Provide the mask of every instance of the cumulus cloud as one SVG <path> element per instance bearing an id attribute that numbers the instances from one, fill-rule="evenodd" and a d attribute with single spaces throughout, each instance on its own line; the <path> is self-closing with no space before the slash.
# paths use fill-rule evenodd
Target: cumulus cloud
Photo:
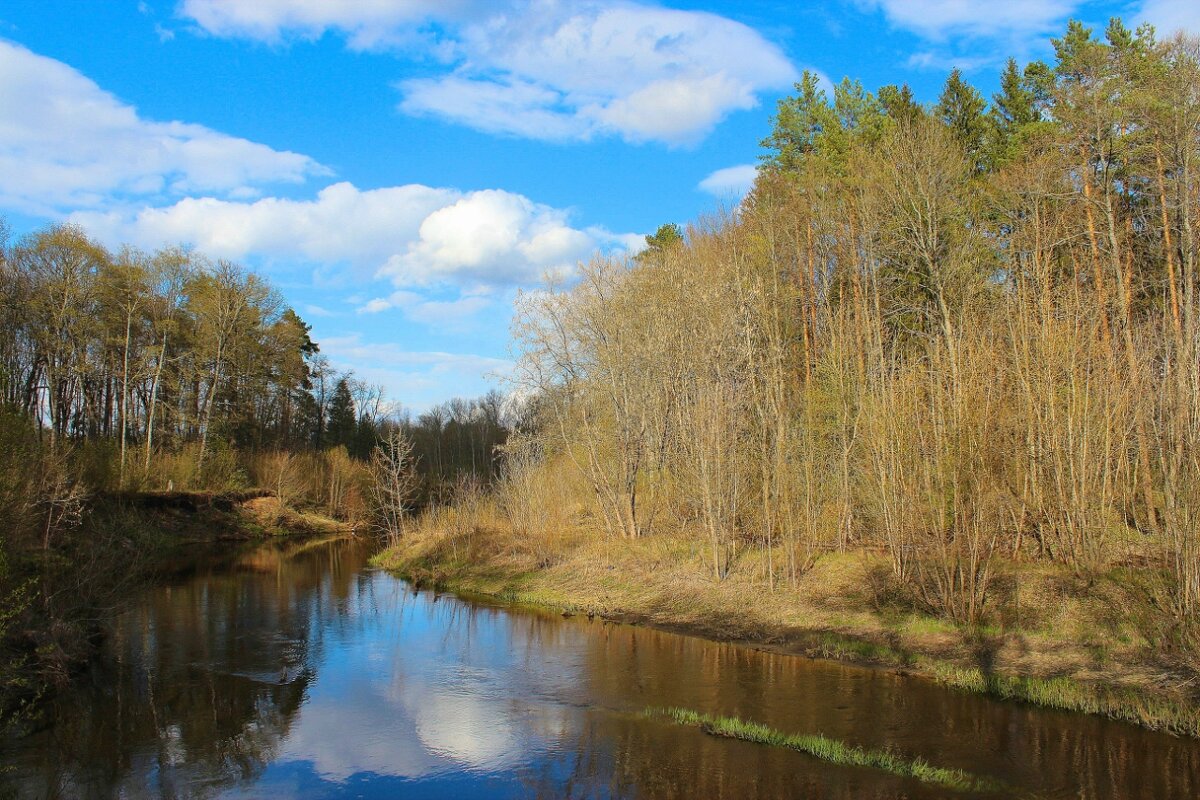
<path id="1" fill-rule="evenodd" d="M 254 193 L 264 184 L 302 182 L 312 175 L 327 174 L 327 170 L 307 156 L 270 147 L 193 124 L 148 120 L 70 66 L 0 39 L 0 195 L 0 206 L 45 216 L 67 208 L 97 208 L 115 197 L 142 201 L 203 191 L 231 197 Z"/>
<path id="2" fill-rule="evenodd" d="M 573 270 L 574 263 L 596 249 L 598 243 L 593 235 L 569 226 L 563 211 L 534 203 L 523 196 L 499 190 L 485 190 L 471 193 L 431 213 L 421 222 L 417 238 L 402 252 L 391 257 L 381 270 L 381 274 L 391 276 L 398 285 L 422 285 L 437 276 L 488 283 L 519 283 L 540 280 L 544 273 L 565 274 Z"/>
<path id="3" fill-rule="evenodd" d="M 717 197 L 726 198 L 731 196 L 739 198 L 745 195 L 751 188 L 757 176 L 757 166 L 753 164 L 742 164 L 721 169 L 714 171 L 699 183 L 698 188 Z"/>
<path id="4" fill-rule="evenodd" d="M 578 229 L 571 225 L 568 212 L 534 202 L 521 195 L 499 190 L 465 192 L 416 184 L 365 191 L 343 181 L 322 189 L 313 200 L 296 200 L 272 197 L 249 201 L 212 198 L 185 198 L 169 206 L 110 211 L 78 212 L 71 217 L 108 242 L 126 241 L 152 248 L 164 242 L 185 242 L 212 256 L 238 259 L 252 256 L 354 264 L 403 288 L 448 284 L 464 288 L 536 283 L 546 274 L 569 275 L 575 264 L 597 250 L 623 250 L 633 237 L 613 235 L 601 228 Z M 384 306 L 369 303 L 365 311 L 380 311 Z"/>
<path id="5" fill-rule="evenodd" d="M 587 0 L 525 0 L 434 2 L 423 0 L 363 0 L 338 4 L 309 0 L 266 0 L 252 4 L 220 0 L 185 0 L 180 12 L 210 34 L 280 42 L 289 37 L 314 38 L 330 31 L 346 36 L 349 46 L 402 49 L 419 41 L 423 53 L 448 64 L 444 74 L 400 82 L 402 112 L 437 117 L 491 132 L 549 140 L 573 140 L 614 134 L 631 141 L 658 141 L 674 145 L 695 142 L 731 112 L 757 106 L 760 92 L 790 87 L 797 73 L 780 49 L 751 28 L 717 14 L 661 8 L 629 2 L 613 4 Z"/>
<path id="6" fill-rule="evenodd" d="M 323 188 L 313 200 L 298 200 L 270 197 L 253 200 L 234 200 L 209 197 L 188 197 L 168 206 L 74 214 L 74 218 L 108 241 L 128 241 L 147 246 L 163 242 L 185 242 L 212 256 L 236 259 L 252 255 L 299 258 L 321 262 L 382 263 L 400 247 L 417 237 L 422 219 L 453 201 L 459 196 L 452 190 L 413 185 L 363 191 L 344 181 Z"/>

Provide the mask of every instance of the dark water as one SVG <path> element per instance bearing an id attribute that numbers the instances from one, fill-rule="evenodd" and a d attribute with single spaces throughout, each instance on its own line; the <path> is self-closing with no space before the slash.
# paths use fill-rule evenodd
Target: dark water
<path id="1" fill-rule="evenodd" d="M 367 566 L 369 544 L 342 541 L 268 546 L 151 592 L 122 617 L 102 659 L 76 690 L 57 699 L 44 730 L 5 747 L 7 791 L 19 797 L 544 798 L 924 798 L 965 796 L 874 771 L 831 766 L 803 754 L 723 739 L 639 715 L 646 706 L 676 706 L 742 716 L 791 732 L 813 732 L 999 778 L 1015 789 L 1003 796 L 1167 799 L 1200 797 L 1200 743 L 1148 732 L 1120 723 L 988 701 L 886 673 L 758 652 L 645 629 L 496 608 L 423 592 Z"/>

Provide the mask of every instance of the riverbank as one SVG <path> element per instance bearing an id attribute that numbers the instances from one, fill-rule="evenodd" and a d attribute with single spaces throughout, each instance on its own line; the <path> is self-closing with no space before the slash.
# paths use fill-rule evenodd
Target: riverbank
<path id="1" fill-rule="evenodd" d="M 349 533 L 354 531 L 354 525 L 333 519 L 310 508 L 297 508 L 283 504 L 268 490 L 251 490 L 242 492 L 157 492 L 117 493 L 101 496 L 92 514 L 98 518 L 129 515 L 128 523 L 138 525 L 158 534 L 162 544 L 173 546 L 227 540 L 251 540 L 274 536 Z"/>
<path id="2" fill-rule="evenodd" d="M 7 565 L 4 611 L 0 615 L 0 723 L 29 721 L 48 694 L 65 684 L 95 653 L 113 616 L 147 584 L 187 569 L 200 553 L 283 536 L 314 536 L 353 532 L 353 527 L 310 510 L 283 507 L 268 491 L 250 491 L 233 493 L 179 492 L 114 493 L 97 495 L 86 506 L 74 534 L 52 549 L 28 551 L 21 560 Z"/>
<path id="3" fill-rule="evenodd" d="M 1001 610 L 992 626 L 967 629 L 921 613 L 897 598 L 882 597 L 875 578 L 887 566 L 882 557 L 864 553 L 825 554 L 791 586 L 767 587 L 761 577 L 761 552 L 745 552 L 731 576 L 717 583 L 696 542 L 662 535 L 617 543 L 565 532 L 548 548 L 513 536 L 465 529 L 449 532 L 424 529 L 376 556 L 375 563 L 416 583 L 460 593 L 642 625 L 781 652 L 890 669 L 960 689 L 1057 709 L 1097 714 L 1180 735 L 1200 737 L 1200 708 L 1195 689 L 1197 674 L 1188 655 L 1164 646 L 1165 632 L 1154 623 L 1152 576 L 1127 569 L 1086 579 L 1041 565 L 1004 564 L 997 581 Z"/>

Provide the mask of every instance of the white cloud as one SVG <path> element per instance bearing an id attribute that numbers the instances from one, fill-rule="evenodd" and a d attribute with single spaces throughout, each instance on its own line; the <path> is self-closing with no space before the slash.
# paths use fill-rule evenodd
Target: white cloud
<path id="1" fill-rule="evenodd" d="M 375 364 L 381 367 L 427 371 L 435 374 L 446 373 L 462 373 L 477 376 L 493 373 L 507 373 L 514 365 L 510 360 L 471 354 L 458 354 L 434 351 L 414 351 L 405 349 L 393 343 L 364 343 L 359 335 L 344 336 L 325 337 L 320 340 L 322 352 L 327 354 L 333 359 Z"/>
<path id="2" fill-rule="evenodd" d="M 394 343 L 365 342 L 359 334 L 319 337 L 321 352 L 327 355 L 337 367 L 352 369 L 360 379 L 387 387 L 390 399 L 401 402 L 409 409 L 420 412 L 452 396 L 476 396 L 486 391 L 489 386 L 511 374 L 515 364 L 509 360 L 473 354 L 410 350 Z"/>
<path id="3" fill-rule="evenodd" d="M 1067 18 L 1082 4 L 1082 0 L 1009 0 L 999 3 L 986 0 L 860 0 L 860 4 L 868 8 L 879 8 L 892 24 L 932 40 L 943 40 L 950 37 L 1012 37 L 1054 31 L 1063 26 Z"/>
<path id="4" fill-rule="evenodd" d="M 313 317 L 328 318 L 336 316 L 335 312 L 329 310 L 319 305 L 309 303 L 303 305 L 302 309 L 308 316 Z"/>
<path id="5" fill-rule="evenodd" d="M 601 228 L 576 229 L 569 224 L 568 213 L 502 190 L 464 192 L 416 184 L 363 191 L 344 181 L 325 188 L 312 200 L 295 200 L 272 197 L 249 201 L 189 197 L 166 207 L 104 212 L 77 212 L 72 217 L 106 242 L 129 242 L 151 248 L 166 242 L 185 242 L 212 256 L 236 259 L 254 256 L 352 264 L 391 280 L 398 287 L 452 285 L 463 288 L 536 283 L 547 273 L 566 274 L 597 250 L 623 250 L 632 237 L 612 235 Z M 383 310 L 378 304 L 368 310 Z"/>
<path id="6" fill-rule="evenodd" d="M 1200 34 L 1200 4 L 1193 0 L 1146 0 L 1142 6 L 1138 18 L 1153 23 L 1160 37 L 1164 38 L 1180 30 L 1194 34 Z"/>
<path id="7" fill-rule="evenodd" d="M 995 66 L 999 57 L 999 51 L 994 51 L 980 57 L 934 50 L 922 50 L 912 54 L 905 62 L 907 66 L 919 69 L 949 71 L 955 68 L 968 72 Z"/>
<path id="8" fill-rule="evenodd" d="M 329 172 L 310 158 L 215 131 L 200 125 L 142 119 L 135 108 L 123 103 L 70 66 L 0 39 L 0 181 L 0 206 L 45 216 L 66 208 L 96 208 L 116 197 L 140 200 L 171 197 L 193 192 L 208 192 L 229 196 L 251 192 L 261 184 L 303 182 L 307 177 Z"/>
<path id="9" fill-rule="evenodd" d="M 388 298 L 375 298 L 370 300 L 358 309 L 358 313 L 363 313 L 372 314 L 382 312 L 390 309 L 394 307 L 393 303 Z"/>
<path id="10" fill-rule="evenodd" d="M 630 2 L 602 3 L 595 0 L 464 0 L 451 4 L 421 0 L 362 0 L 335 4 L 313 0 L 262 0 L 253 4 L 221 0 L 186 0 L 180 11 L 210 34 L 280 42 L 288 36 L 312 39 L 332 30 L 345 36 L 350 46 L 400 49 L 419 43 L 423 53 L 453 65 L 444 75 L 400 82 L 401 110 L 410 114 L 435 116 L 490 132 L 550 140 L 573 140 L 614 134 L 631 141 L 659 141 L 674 145 L 695 142 L 731 112 L 756 107 L 761 91 L 789 88 L 797 72 L 779 48 L 747 26 L 716 14 L 662 8 Z"/>
<path id="11" fill-rule="evenodd" d="M 1002 58 L 1015 54 L 1020 55 L 1032 49 L 1048 49 L 1048 37 L 1064 32 L 1068 19 L 1087 15 L 1087 0 L 1014 0 L 1000 4 L 983 0 L 856 0 L 861 8 L 881 11 L 893 26 L 912 32 L 935 46 L 914 52 L 906 62 L 910 67 L 945 70 L 956 67 L 969 71 L 984 68 L 994 68 Z M 1179 30 L 1192 33 L 1200 32 L 1200 3 L 1195 0 L 1144 0 L 1129 5 L 1124 19 L 1132 25 L 1145 21 L 1155 25 L 1161 39 Z"/>
<path id="12" fill-rule="evenodd" d="M 312 201 L 269 197 L 251 201 L 221 199 L 210 197 L 185 198 L 169 206 L 77 214 L 73 217 L 107 241 L 128 241 L 148 247 L 167 242 L 188 242 L 211 256 L 237 259 L 252 255 L 301 258 L 321 262 L 348 262 L 377 266 L 418 234 L 420 223 L 428 214 L 454 201 L 460 195 L 452 190 L 413 185 L 362 191 L 345 181 L 323 188 Z"/>
<path id="13" fill-rule="evenodd" d="M 907 66 L 921 69 L 948 70 L 956 67 L 966 71 L 997 68 L 1006 58 L 1012 56 L 1023 59 L 1048 55 L 1050 36 L 1062 34 L 1070 17 L 1079 15 L 1087 0 L 1011 0 L 997 3 L 984 0 L 855 0 L 861 9 L 880 11 L 893 27 L 909 31 L 924 40 L 928 45 L 914 52 L 907 60 Z"/>
<path id="14" fill-rule="evenodd" d="M 361 314 L 373 314 L 395 309 L 401 310 L 408 319 L 437 327 L 441 330 L 459 330 L 465 328 L 471 319 L 484 310 L 494 306 L 491 298 L 478 294 L 461 296 L 451 300 L 430 299 L 418 293 L 404 290 L 398 290 L 385 297 L 371 299 L 356 310 Z"/>
<path id="15" fill-rule="evenodd" d="M 539 281 L 545 273 L 564 274 L 571 272 L 576 262 L 596 249 L 598 244 L 591 235 L 568 226 L 565 212 L 536 204 L 522 196 L 498 190 L 486 190 L 469 194 L 427 216 L 420 225 L 418 237 L 404 251 L 391 257 L 381 270 L 399 285 L 422 285 L 437 277 L 492 283 L 525 283 Z"/>
<path id="16" fill-rule="evenodd" d="M 309 0 L 182 0 L 179 14 L 192 20 L 208 33 L 219 36 L 248 38 L 277 43 L 289 36 L 312 40 L 318 38 L 328 30 L 344 34 L 354 49 L 371 49 L 396 44 L 399 36 L 432 18 L 458 17 L 486 6 L 482 0 Z"/>
<path id="17" fill-rule="evenodd" d="M 405 96 L 399 107 L 407 113 L 442 117 L 490 133 L 506 134 L 551 141 L 563 141 L 591 136 L 592 126 L 588 121 L 557 108 L 559 95 L 552 90 L 530 82 L 513 79 L 491 80 L 452 75 L 436 79 L 416 79 L 402 82 L 397 85 Z"/>
<path id="18" fill-rule="evenodd" d="M 729 76 L 723 73 L 656 80 L 629 94 L 617 97 L 603 107 L 593 112 L 601 127 L 621 131 L 628 140 L 657 140 L 672 143 L 682 143 L 697 139 L 708 133 L 729 111 L 750 109 L 757 105 L 753 84 Z"/>
<path id="19" fill-rule="evenodd" d="M 721 169 L 714 171 L 699 183 L 698 188 L 717 197 L 726 198 L 732 196 L 738 198 L 743 196 L 750 190 L 757 176 L 757 166 L 753 164 L 742 164 Z"/>

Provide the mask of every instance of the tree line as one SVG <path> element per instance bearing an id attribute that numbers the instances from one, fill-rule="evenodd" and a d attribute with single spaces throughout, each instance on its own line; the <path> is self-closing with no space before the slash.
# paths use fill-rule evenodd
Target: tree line
<path id="1" fill-rule="evenodd" d="M 934 613 L 968 624 L 987 618 L 999 563 L 1049 563 L 1085 575 L 1119 566 L 1148 566 L 1165 577 L 1154 598 L 1167 617 L 1188 629 L 1200 604 L 1200 372 L 1196 266 L 1200 217 L 1200 40 L 1182 35 L 1160 41 L 1148 25 L 1132 31 L 1115 18 L 1101 37 L 1075 21 L 1054 43 L 1054 63 L 1007 64 L 990 101 L 954 70 L 935 104 L 920 105 L 906 86 L 885 86 L 873 93 L 847 78 L 829 96 L 811 72 L 777 106 L 755 187 L 737 210 L 680 229 L 664 225 L 635 259 L 601 257 L 583 266 L 579 282 L 522 296 L 514 331 L 523 353 L 517 378 L 536 398 L 537 424 L 509 443 L 509 520 L 545 519 L 533 512 L 564 466 L 580 478 L 573 520 L 619 540 L 670 530 L 703 542 L 714 578 L 720 581 L 753 551 L 771 589 L 794 584 L 823 552 L 862 550 L 886 555 L 888 585 Z"/>
<path id="2" fill-rule="evenodd" d="M 149 471 L 154 454 L 194 442 L 196 469 L 201 472 L 215 442 L 244 449 L 344 446 L 365 451 L 384 410 L 381 390 L 334 371 L 309 335 L 310 328 L 264 279 L 229 261 L 213 261 L 186 249 L 172 246 L 149 254 L 127 246 L 111 254 L 77 226 L 61 223 L 33 233 L 0 252 L 0 396 L 8 409 L 29 419 L 49 446 L 106 440 L 116 447 L 120 483 Z"/>
<path id="3" fill-rule="evenodd" d="M 474 400 L 454 399 L 412 419 L 389 402 L 382 388 L 336 370 L 310 336 L 310 327 L 263 278 L 228 260 L 213 261 L 184 247 L 166 247 L 150 254 L 126 245 L 111 253 L 75 224 L 55 224 L 11 242 L 4 228 L 0 237 L 0 401 L 9 413 L 26 419 L 49 449 L 61 445 L 103 450 L 102 467 L 114 469 L 100 488 L 139 486 L 150 478 L 156 455 L 188 449 L 197 476 L 184 483 L 204 487 L 227 466 L 205 470 L 215 451 L 252 452 L 344 447 L 352 457 L 365 461 L 390 426 L 403 428 L 416 439 L 423 471 L 452 483 L 460 472 L 489 476 L 493 468 L 492 448 L 504 437 L 498 393 Z"/>

